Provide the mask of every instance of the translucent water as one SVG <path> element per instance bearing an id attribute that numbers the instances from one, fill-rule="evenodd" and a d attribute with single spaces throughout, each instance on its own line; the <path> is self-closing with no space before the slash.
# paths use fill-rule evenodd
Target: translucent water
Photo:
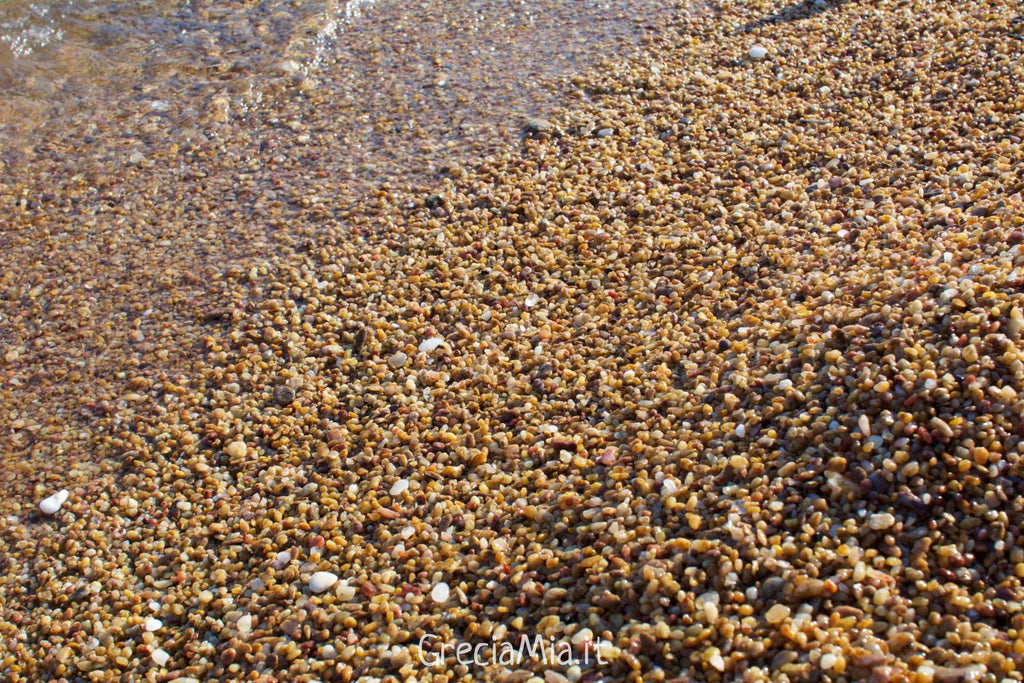
<path id="1" fill-rule="evenodd" d="M 96 109 L 98 120 L 137 99 L 164 116 L 209 104 L 209 97 L 223 96 L 215 105 L 232 117 L 261 106 L 270 106 L 281 77 L 307 80 L 306 88 L 324 86 L 334 105 L 366 108 L 369 128 L 383 129 L 379 112 L 397 108 L 410 111 L 407 128 L 422 128 L 419 119 L 444 120 L 448 131 L 439 141 L 431 131 L 417 133 L 430 146 L 475 135 L 479 125 L 540 112 L 552 99 L 549 80 L 577 67 L 620 52 L 637 38 L 640 18 L 654 2 L 582 2 L 578 0 L 461 0 L 457 2 L 433 0 L 271 0 L 259 3 L 199 0 L 187 3 L 97 0 L 0 0 L 0 120 L 7 134 L 23 145 L 24 135 L 46 123 Z"/>

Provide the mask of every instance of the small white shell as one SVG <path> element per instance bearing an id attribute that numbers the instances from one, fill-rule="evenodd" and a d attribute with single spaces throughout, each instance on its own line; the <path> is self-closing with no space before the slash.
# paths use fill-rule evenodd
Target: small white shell
<path id="1" fill-rule="evenodd" d="M 53 515 L 57 513 L 69 496 L 68 490 L 62 490 L 46 498 L 39 503 L 39 508 L 44 514 Z"/>
<path id="2" fill-rule="evenodd" d="M 423 353 L 429 353 L 435 350 L 445 343 L 445 339 L 435 336 L 427 339 L 421 342 L 418 348 L 419 351 Z"/>

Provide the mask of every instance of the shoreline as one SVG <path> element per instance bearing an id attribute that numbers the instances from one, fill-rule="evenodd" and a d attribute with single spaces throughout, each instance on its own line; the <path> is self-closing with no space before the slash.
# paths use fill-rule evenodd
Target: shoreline
<path id="1" fill-rule="evenodd" d="M 12 430 L 0 434 L 0 444 L 20 457 L 59 454 L 88 461 L 95 444 L 77 436 L 97 429 L 117 432 L 116 420 L 131 421 L 135 400 L 153 386 L 187 385 L 207 335 L 218 333 L 235 312 L 261 300 L 271 271 L 321 241 L 352 233 L 343 223 L 363 202 L 373 207 L 381 193 L 410 196 L 433 192 L 445 176 L 462 174 L 466 162 L 517 144 L 524 123 L 558 101 L 557 81 L 586 46 L 580 38 L 553 45 L 554 35 L 570 4 L 556 0 L 543 4 L 554 16 L 538 19 L 518 5 L 499 14 L 499 6 L 478 1 L 456 9 L 425 2 L 414 17 L 401 3 L 381 2 L 357 17 L 330 18 L 342 10 L 330 2 L 293 26 L 267 31 L 259 14 L 249 18 L 243 8 L 221 16 L 216 3 L 197 4 L 180 19 L 190 32 L 180 50 L 189 55 L 203 35 L 267 35 L 267 48 L 247 61 L 230 39 L 208 44 L 182 77 L 171 64 L 155 67 L 156 58 L 128 61 L 125 88 L 104 101 L 102 82 L 79 104 L 58 99 L 31 136 L 13 129 L 0 146 L 0 204 L 11 220 L 0 239 L 9 267 L 1 285 L 7 296 L 0 341 L 10 358 L 1 369 Z M 633 21 L 618 19 L 605 28 L 587 27 L 584 35 L 606 33 L 616 52 L 629 50 Z M 517 60 L 501 75 L 498 57 L 475 54 L 485 41 Z M 522 45 L 508 42 L 527 20 L 538 28 Z M 476 9 L 496 15 L 482 29 L 468 19 Z M 578 23 L 610 14 L 596 9 L 574 18 Z M 410 21 L 419 21 L 420 35 L 407 31 Z M 316 34 L 308 40 L 302 29 L 307 23 Z M 522 72 L 533 82 L 515 81 Z M 140 398 L 149 411 L 155 402 Z M 144 21 L 133 14 L 125 23 Z"/>

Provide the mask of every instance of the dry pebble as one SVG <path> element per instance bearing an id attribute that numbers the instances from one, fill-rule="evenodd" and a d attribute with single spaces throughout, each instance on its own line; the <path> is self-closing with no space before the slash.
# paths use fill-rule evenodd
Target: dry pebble
<path id="1" fill-rule="evenodd" d="M 765 613 L 765 618 L 767 622 L 774 625 L 780 623 L 789 617 L 791 611 L 789 607 L 780 604 L 776 604 Z"/>

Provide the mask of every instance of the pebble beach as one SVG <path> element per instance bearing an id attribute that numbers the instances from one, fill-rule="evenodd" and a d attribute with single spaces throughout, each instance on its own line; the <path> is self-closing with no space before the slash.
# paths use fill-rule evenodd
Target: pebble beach
<path id="1" fill-rule="evenodd" d="M 643 3 L 355 3 L 197 3 L 161 19 L 181 61 L 158 58 L 118 32 L 89 48 L 121 51 L 123 66 L 93 75 L 94 91 L 59 77 L 59 54 L 38 73 L 7 66 L 0 151 L 0 676 L 5 681 L 507 681 L 511 683 L 682 681 L 996 681 L 1024 679 L 1024 13 L 1007 0 L 743 1 Z M 537 636 L 601 654 L 586 661 L 499 660 L 491 650 Z M 487 656 L 465 662 L 440 644 L 483 644 Z"/>

